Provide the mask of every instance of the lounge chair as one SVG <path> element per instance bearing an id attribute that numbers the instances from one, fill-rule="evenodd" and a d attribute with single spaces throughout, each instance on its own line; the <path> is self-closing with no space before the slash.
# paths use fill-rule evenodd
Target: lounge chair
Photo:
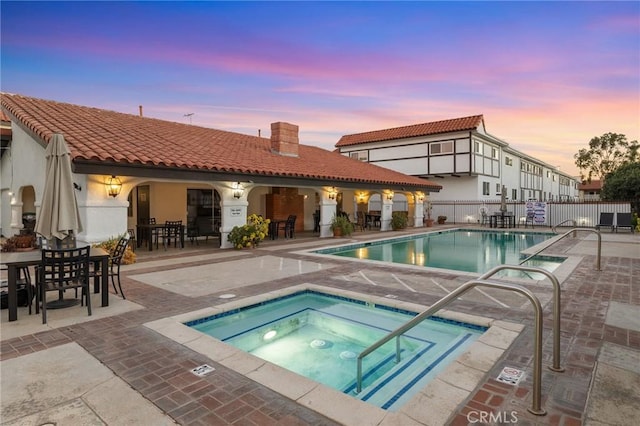
<path id="1" fill-rule="evenodd" d="M 602 227 L 609 227 L 613 233 L 614 227 L 613 223 L 614 213 L 601 213 L 599 222 L 596 226 L 597 231 L 598 230 Z"/>
<path id="2" fill-rule="evenodd" d="M 616 216 L 616 224 L 615 229 L 617 233 L 619 227 L 620 228 L 629 228 L 633 234 L 634 230 L 632 224 L 632 220 L 631 213 L 617 213 Z"/>

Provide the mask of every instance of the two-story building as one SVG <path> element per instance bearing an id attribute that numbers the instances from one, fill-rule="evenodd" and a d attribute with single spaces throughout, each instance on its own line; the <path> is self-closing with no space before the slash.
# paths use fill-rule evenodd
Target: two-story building
<path id="1" fill-rule="evenodd" d="M 578 199 L 578 180 L 546 162 L 528 155 L 512 147 L 505 141 L 487 132 L 483 115 L 465 117 L 348 135 L 343 136 L 336 145 L 339 152 L 346 156 L 418 177 L 432 179 L 443 186 L 442 192 L 432 194 L 432 200 L 478 200 L 495 199 L 504 184 L 507 189 L 507 197 L 512 200 L 564 201 Z"/>

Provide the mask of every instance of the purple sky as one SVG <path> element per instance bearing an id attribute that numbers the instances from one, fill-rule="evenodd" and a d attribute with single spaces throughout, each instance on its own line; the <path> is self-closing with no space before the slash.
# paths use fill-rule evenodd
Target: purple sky
<path id="1" fill-rule="evenodd" d="M 269 136 L 271 122 L 284 121 L 299 125 L 301 143 L 332 149 L 342 135 L 483 113 L 488 132 L 508 142 L 513 147 L 577 176 L 573 155 L 593 138 L 609 131 L 626 134 L 629 140 L 640 140 L 640 2 L 202 2 L 14 2 L 1 1 L 1 91 L 137 114 L 141 104 L 146 116 L 250 134 Z"/>

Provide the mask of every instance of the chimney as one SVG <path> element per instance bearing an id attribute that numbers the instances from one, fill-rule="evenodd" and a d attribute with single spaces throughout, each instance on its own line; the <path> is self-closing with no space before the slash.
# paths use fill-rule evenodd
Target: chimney
<path id="1" fill-rule="evenodd" d="M 139 116 L 142 117 L 143 117 L 143 106 L 141 105 L 139 105 Z"/>
<path id="2" fill-rule="evenodd" d="M 298 157 L 298 149 L 299 143 L 298 132 L 299 126 L 283 122 L 271 123 L 271 147 L 272 151 L 281 155 L 285 156 Z"/>

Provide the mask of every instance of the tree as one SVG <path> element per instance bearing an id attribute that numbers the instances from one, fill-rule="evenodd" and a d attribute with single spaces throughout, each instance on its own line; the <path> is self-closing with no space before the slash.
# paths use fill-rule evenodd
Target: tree
<path id="1" fill-rule="evenodd" d="M 640 162 L 633 162 L 622 166 L 612 173 L 606 176 L 600 197 L 604 200 L 629 200 L 634 208 L 636 212 L 640 211 Z"/>
<path id="2" fill-rule="evenodd" d="M 622 165 L 639 161 L 640 157 L 640 146 L 637 141 L 628 142 L 625 135 L 610 132 L 598 137 L 592 138 L 589 143 L 589 149 L 580 149 L 578 153 L 574 155 L 575 163 L 579 169 L 581 174 L 581 179 L 590 182 L 593 177 L 603 179 Z"/>

